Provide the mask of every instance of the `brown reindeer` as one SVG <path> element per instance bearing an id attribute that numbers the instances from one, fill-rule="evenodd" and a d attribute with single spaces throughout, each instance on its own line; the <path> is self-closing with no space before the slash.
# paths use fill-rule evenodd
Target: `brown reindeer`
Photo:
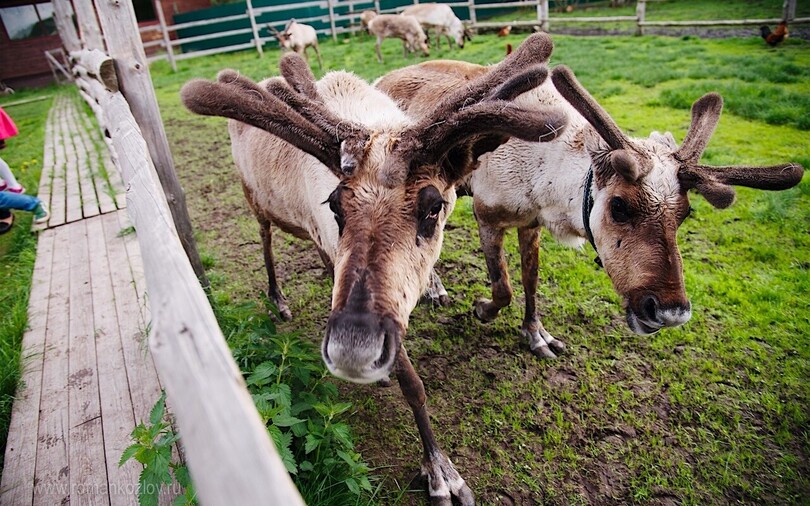
<path id="1" fill-rule="evenodd" d="M 466 505 L 473 504 L 472 493 L 436 441 L 429 423 L 424 388 L 402 345 L 410 315 L 426 285 L 441 248 L 443 228 L 455 201 L 455 183 L 476 167 L 477 158 L 514 136 L 532 140 L 551 140 L 565 125 L 565 115 L 556 109 L 526 111 L 509 103 L 514 97 L 545 80 L 551 45 L 546 35 L 534 35 L 491 72 L 436 104 L 433 113 L 416 120 L 402 112 L 391 99 L 354 75 L 343 72 L 330 72 L 317 83 L 303 59 L 291 53 L 281 58 L 281 76 L 257 84 L 233 71 L 221 71 L 216 82 L 192 80 L 181 91 L 184 104 L 195 113 L 228 117 L 234 157 L 249 205 L 260 223 L 272 300 L 283 301 L 274 276 L 270 223 L 300 237 L 313 240 L 327 263 L 335 266 L 331 311 L 321 349 L 323 360 L 333 374 L 353 382 L 366 383 L 386 378 L 393 369 L 415 418 L 425 451 L 421 469 L 427 477 L 432 504 L 450 504 L 452 495 Z"/>
<path id="2" fill-rule="evenodd" d="M 479 168 L 467 178 L 462 186 L 474 198 L 474 209 L 491 282 L 492 300 L 477 300 L 474 314 L 483 321 L 490 321 L 513 299 L 503 248 L 504 233 L 508 228 L 517 227 L 526 304 L 522 330 L 534 355 L 551 358 L 565 346 L 545 330 L 536 312 L 535 295 L 538 278 L 538 233 L 545 226 L 559 242 L 577 247 L 590 240 L 616 291 L 622 296 L 629 328 L 642 335 L 685 323 L 691 316 L 691 306 L 686 294 L 675 231 L 690 213 L 688 190 L 695 190 L 716 207 L 725 208 L 735 200 L 732 184 L 770 190 L 783 190 L 798 184 L 804 171 L 800 165 L 791 163 L 768 167 L 710 167 L 698 163 L 720 117 L 722 98 L 713 92 L 696 101 L 692 110 L 692 123 L 682 145 L 678 146 L 671 134 L 652 133 L 648 139 L 628 138 L 564 66 L 552 70 L 553 85 L 547 82 L 515 100 L 525 108 L 555 106 L 568 108 L 569 124 L 564 133 L 551 142 L 542 144 L 514 139 L 482 158 Z M 442 96 L 489 72 L 488 68 L 462 62 L 436 61 L 399 69 L 381 78 L 376 84 L 417 117 L 430 111 Z"/>

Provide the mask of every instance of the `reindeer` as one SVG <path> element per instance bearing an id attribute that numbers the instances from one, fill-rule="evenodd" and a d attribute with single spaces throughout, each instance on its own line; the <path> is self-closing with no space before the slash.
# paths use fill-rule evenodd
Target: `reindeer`
<path id="1" fill-rule="evenodd" d="M 387 14 L 373 16 L 368 22 L 368 28 L 369 32 L 377 37 L 375 49 L 379 63 L 383 63 L 380 47 L 384 38 L 391 37 L 401 38 L 403 42 L 403 53 L 406 58 L 410 52 L 415 52 L 417 48 L 421 49 L 424 56 L 429 56 L 429 49 L 426 43 L 427 38 L 422 28 L 417 19 L 412 16 L 408 16 Z"/>
<path id="2" fill-rule="evenodd" d="M 537 33 L 487 75 L 437 102 L 434 112 L 417 120 L 404 113 L 391 99 L 351 73 L 330 71 L 318 83 L 301 57 L 291 53 L 280 59 L 281 76 L 257 84 L 231 70 L 221 71 L 216 82 L 194 79 L 180 91 L 184 105 L 195 113 L 228 117 L 234 158 L 249 206 L 259 220 L 272 301 L 284 303 L 275 278 L 271 245 L 271 224 L 315 243 L 322 257 L 335 267 L 331 311 L 321 348 L 322 358 L 332 374 L 352 382 L 367 383 L 385 379 L 393 369 L 416 420 L 424 450 L 422 466 L 434 504 L 450 504 L 452 494 L 468 506 L 473 503 L 471 491 L 437 443 L 429 423 L 424 385 L 411 364 L 403 345 L 409 317 L 427 283 L 432 267 L 439 255 L 445 222 L 455 203 L 455 184 L 476 166 L 476 159 L 515 135 L 527 140 L 552 139 L 565 126 L 565 116 L 555 108 L 528 111 L 511 105 L 512 98 L 543 81 L 548 73 L 545 64 L 550 54 L 550 39 Z"/>
<path id="3" fill-rule="evenodd" d="M 471 40 L 471 36 L 470 32 L 455 15 L 448 4 L 429 3 L 407 6 L 401 13 L 401 15 L 408 15 L 416 17 L 419 22 L 423 26 L 426 33 L 432 28 L 436 30 L 437 48 L 441 48 L 441 39 L 442 35 L 447 36 L 449 48 L 453 41 L 457 44 L 459 48 L 463 48 L 466 40 Z"/>
<path id="4" fill-rule="evenodd" d="M 319 68 L 323 71 L 321 56 L 319 50 L 317 34 L 316 30 L 310 25 L 299 23 L 292 19 L 288 23 L 283 32 L 279 32 L 276 28 L 269 24 L 268 27 L 279 41 L 280 46 L 284 49 L 293 51 L 301 55 L 308 61 L 307 47 L 312 47 L 317 57 Z"/>
<path id="5" fill-rule="evenodd" d="M 693 104 L 691 125 L 680 148 L 671 133 L 652 133 L 647 139 L 629 138 L 576 80 L 571 71 L 562 66 L 553 69 L 551 81 L 515 99 L 523 108 L 558 106 L 567 109 L 570 126 L 552 142 L 542 144 L 513 139 L 481 159 L 479 168 L 460 185 L 472 198 L 493 297 L 476 301 L 474 313 L 481 321 L 491 322 L 513 297 L 503 250 L 504 233 L 508 228 L 517 227 L 525 298 L 525 310 L 521 333 L 528 339 L 531 351 L 539 357 L 554 358 L 566 346 L 546 331 L 537 315 L 535 297 L 538 278 L 538 233 L 543 226 L 561 243 L 580 248 L 587 239 L 598 253 L 597 262 L 603 266 L 621 298 L 629 329 L 643 336 L 688 322 L 692 312 L 685 288 L 675 231 L 691 212 L 687 192 L 694 189 L 716 208 L 727 208 L 736 198 L 732 185 L 771 190 L 785 190 L 799 183 L 803 173 L 801 165 L 790 163 L 767 167 L 709 167 L 698 162 L 719 120 L 723 99 L 716 93 L 708 93 Z M 398 100 L 399 104 L 417 117 L 430 111 L 442 96 L 489 72 L 488 68 L 463 62 L 433 61 L 395 71 L 378 80 L 376 86 Z"/>

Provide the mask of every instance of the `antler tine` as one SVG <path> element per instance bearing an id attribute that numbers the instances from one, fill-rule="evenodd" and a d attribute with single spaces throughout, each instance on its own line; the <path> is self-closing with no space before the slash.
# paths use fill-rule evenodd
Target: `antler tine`
<path id="1" fill-rule="evenodd" d="M 567 122 L 567 116 L 561 109 L 549 107 L 543 110 L 526 110 L 506 101 L 495 101 L 476 104 L 457 113 L 449 123 L 464 124 L 465 128 L 461 129 L 451 125 L 444 131 L 430 137 L 423 145 L 422 156 L 430 157 L 435 153 L 456 145 L 468 137 L 482 135 L 502 135 L 508 137 L 515 137 L 528 141 L 549 141 L 557 137 L 563 130 Z"/>
<path id="2" fill-rule="evenodd" d="M 237 77 L 233 81 L 216 83 L 200 79 L 191 80 L 181 88 L 181 100 L 188 109 L 198 114 L 227 117 L 251 125 L 269 132 L 315 157 L 334 172 L 338 174 L 340 154 L 338 143 L 325 131 L 317 127 L 281 101 L 256 85 L 248 86 L 249 80 L 234 73 L 220 73 L 222 77 Z"/>
<path id="3" fill-rule="evenodd" d="M 723 99 L 718 93 L 708 93 L 692 104 L 692 119 L 687 133 L 681 146 L 675 154 L 676 158 L 686 163 L 694 164 L 698 162 L 718 123 L 723 106 Z"/>
<path id="4" fill-rule="evenodd" d="M 610 148 L 614 150 L 626 148 L 629 144 L 628 139 L 609 115 L 577 80 L 570 68 L 560 65 L 551 70 L 551 79 L 557 90 L 596 130 L 607 143 Z"/>
<path id="5" fill-rule="evenodd" d="M 548 69 L 543 65 L 535 65 L 515 76 L 507 82 L 500 85 L 487 96 L 485 100 L 505 100 L 509 101 L 514 99 L 521 94 L 535 88 L 544 82 L 548 76 Z"/>
<path id="6" fill-rule="evenodd" d="M 538 33 L 530 36 L 511 54 L 486 74 L 470 83 L 468 87 L 460 90 L 441 101 L 432 114 L 428 115 L 421 123 L 421 127 L 425 128 L 445 118 L 452 113 L 486 98 L 492 93 L 492 89 L 501 85 L 517 73 L 532 65 L 546 64 L 553 50 L 553 43 L 547 34 Z"/>
<path id="7" fill-rule="evenodd" d="M 317 91 L 315 84 L 315 77 L 305 60 L 298 54 L 293 52 L 287 54 L 281 58 L 279 65 L 280 73 L 295 91 L 315 101 L 322 102 L 321 98 Z"/>
<path id="8" fill-rule="evenodd" d="M 348 137 L 368 137 L 367 129 L 361 125 L 350 121 L 341 120 L 325 107 L 320 101 L 312 100 L 307 96 L 297 93 L 278 80 L 271 80 L 267 85 L 266 89 L 268 93 L 290 106 L 303 117 L 323 130 L 331 134 L 339 141 L 343 140 Z"/>
<path id="9" fill-rule="evenodd" d="M 678 176 L 680 182 L 684 189 L 694 189 L 715 207 L 723 209 L 731 205 L 735 197 L 735 192 L 731 185 L 742 186 L 765 190 L 780 191 L 794 187 L 801 182 L 804 172 L 803 166 L 795 163 L 761 167 L 741 166 L 730 166 L 720 167 L 700 165 L 690 165 L 682 167 L 679 171 Z"/>

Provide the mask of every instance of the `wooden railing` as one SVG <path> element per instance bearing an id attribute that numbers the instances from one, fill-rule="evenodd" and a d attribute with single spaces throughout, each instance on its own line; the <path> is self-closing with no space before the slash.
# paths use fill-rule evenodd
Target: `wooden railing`
<path id="1" fill-rule="evenodd" d="M 246 0 L 246 11 L 241 14 L 190 22 L 168 25 L 163 16 L 159 0 L 156 5 L 160 24 L 140 28 L 142 34 L 152 31 L 160 31 L 161 38 L 142 43 L 145 48 L 161 47 L 165 52 L 150 56 L 149 61 L 166 59 L 176 71 L 176 61 L 207 55 L 254 48 L 262 55 L 264 43 L 276 40 L 272 37 L 263 37 L 259 34 L 266 24 L 256 20 L 265 13 L 291 11 L 309 7 L 318 7 L 324 14 L 295 19 L 303 23 L 317 22 L 330 25 L 316 32 L 336 38 L 340 33 L 354 32 L 360 29 L 359 16 L 363 10 L 370 9 L 384 13 L 399 13 L 404 7 L 380 10 L 379 0 L 341 0 L 339 4 L 341 8 L 349 7 L 349 14 L 335 14 L 336 0 L 319 0 L 268 7 L 254 8 L 250 0 Z M 795 18 L 796 0 L 785 0 L 782 18 L 730 20 L 650 21 L 646 17 L 648 0 L 639 0 L 636 5 L 636 14 L 631 16 L 583 17 L 549 16 L 549 0 L 520 0 L 512 2 L 477 4 L 473 0 L 458 2 L 442 2 L 452 7 L 468 9 L 469 26 L 474 29 L 502 27 L 506 25 L 538 27 L 547 32 L 553 24 L 581 23 L 596 24 L 612 22 L 635 22 L 637 34 L 642 34 L 645 27 L 689 26 L 734 26 L 776 24 L 785 19 L 792 24 L 809 23 L 810 18 Z M 536 19 L 492 22 L 478 22 L 481 13 L 504 8 L 534 8 L 537 14 Z M 184 44 L 217 39 L 229 36 L 251 34 L 250 41 L 238 44 L 176 54 L 174 50 Z M 179 31 L 189 28 L 213 26 L 227 22 L 249 20 L 250 27 L 233 30 L 225 30 L 189 37 L 180 37 Z M 343 21 L 349 21 L 347 26 L 337 26 Z M 280 30 L 284 23 L 274 23 Z"/>
<path id="2" fill-rule="evenodd" d="M 165 196 L 171 189 L 165 190 L 158 177 L 154 156 L 156 140 L 147 141 L 146 129 L 152 127 L 135 118 L 157 118 L 146 121 L 161 121 L 156 101 L 151 111 L 149 101 L 134 100 L 119 90 L 127 90 L 141 98 L 148 94 L 145 85 L 154 93 L 131 2 L 95 2 L 105 44 L 113 59 L 98 48 L 70 51 L 71 71 L 81 94 L 93 109 L 106 136 L 127 190 L 127 209 L 135 229 L 142 256 L 152 319 L 148 345 L 182 438 L 184 454 L 202 504 L 261 505 L 265 504 L 304 505 L 301 498 L 276 451 L 218 325 L 205 293 L 182 244 Z M 88 46 L 87 41 L 64 41 L 66 47 Z M 70 8 L 70 0 L 54 0 L 62 11 Z M 91 18 L 85 12 L 83 23 Z M 130 68 L 134 73 L 121 72 Z"/>

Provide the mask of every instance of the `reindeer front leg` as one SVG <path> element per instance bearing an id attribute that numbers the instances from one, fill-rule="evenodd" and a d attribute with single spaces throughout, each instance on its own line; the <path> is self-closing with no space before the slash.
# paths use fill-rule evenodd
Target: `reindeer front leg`
<path id="1" fill-rule="evenodd" d="M 521 333 L 528 339 L 530 348 L 533 354 L 540 358 L 556 358 L 555 352 L 560 353 L 565 349 L 565 345 L 546 331 L 536 313 L 536 292 L 538 281 L 539 227 L 520 227 L 518 231 L 518 235 L 521 260 L 521 273 L 525 296 L 525 313 Z"/>
<path id="2" fill-rule="evenodd" d="M 451 506 L 454 496 L 462 506 L 473 506 L 475 502 L 473 493 L 460 476 L 450 460 L 439 447 L 432 431 L 426 406 L 426 395 L 423 383 L 413 367 L 403 346 L 399 351 L 396 369 L 396 373 L 402 392 L 414 415 L 423 446 L 423 459 L 421 467 L 422 476 L 427 477 L 431 506 Z"/>

